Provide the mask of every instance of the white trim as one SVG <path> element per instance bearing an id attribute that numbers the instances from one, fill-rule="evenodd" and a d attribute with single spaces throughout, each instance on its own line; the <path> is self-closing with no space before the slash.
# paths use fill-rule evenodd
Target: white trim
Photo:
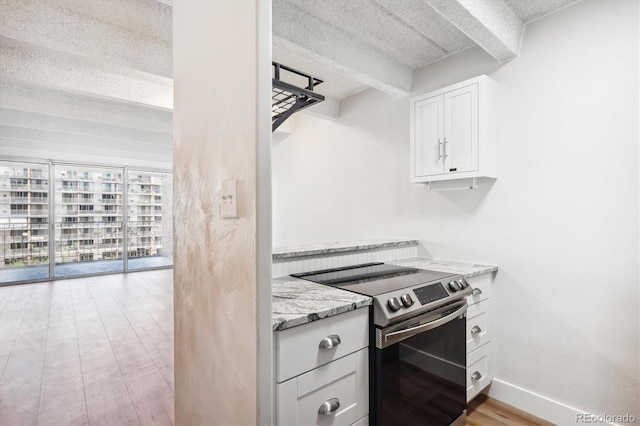
<path id="1" fill-rule="evenodd" d="M 588 422 L 581 422 L 577 420 L 577 415 L 587 413 L 595 415 L 603 414 L 596 411 L 581 410 L 510 383 L 494 378 L 486 393 L 492 398 L 500 401 L 558 425 L 574 425 L 585 424 Z M 615 425 L 615 423 L 599 423 L 604 424 Z"/>
<path id="2" fill-rule="evenodd" d="M 272 295 L 271 291 L 272 263 L 272 216 L 271 145 L 272 132 L 271 125 L 272 68 L 271 63 L 272 5 L 271 0 L 256 1 L 256 54 L 257 58 L 256 75 L 257 82 L 256 105 L 256 228 L 256 280 L 257 362 L 257 389 L 256 418 L 257 424 L 275 424 L 274 395 L 274 356 L 272 322 Z"/>

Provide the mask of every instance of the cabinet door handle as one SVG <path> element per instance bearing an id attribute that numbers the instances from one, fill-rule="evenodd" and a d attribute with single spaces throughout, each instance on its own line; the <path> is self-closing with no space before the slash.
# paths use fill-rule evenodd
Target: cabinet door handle
<path id="1" fill-rule="evenodd" d="M 473 382 L 475 382 L 481 379 L 482 377 L 481 373 L 479 371 L 475 371 L 470 377 Z"/>
<path id="2" fill-rule="evenodd" d="M 337 335 L 329 335 L 320 341 L 319 346 L 319 348 L 325 349 L 329 349 L 334 347 L 340 344 L 341 340 L 339 336 Z"/>
<path id="3" fill-rule="evenodd" d="M 478 295 L 482 294 L 482 290 L 479 288 L 474 288 L 472 291 L 472 295 Z"/>
<path id="4" fill-rule="evenodd" d="M 446 159 L 448 157 L 446 149 L 447 143 L 446 137 L 443 138 L 444 143 L 443 141 L 444 154 L 443 158 Z"/>
<path id="5" fill-rule="evenodd" d="M 474 335 L 479 333 L 483 330 L 478 326 L 474 326 L 470 331 L 471 334 Z"/>
<path id="6" fill-rule="evenodd" d="M 340 405 L 339 399 L 337 398 L 332 398 L 321 404 L 321 405 L 318 410 L 318 414 L 324 415 L 328 415 L 332 414 L 339 409 Z"/>
<path id="7" fill-rule="evenodd" d="M 442 159 L 443 157 L 442 153 L 441 152 L 441 147 L 443 144 L 440 139 L 439 137 L 438 139 L 438 159 Z"/>

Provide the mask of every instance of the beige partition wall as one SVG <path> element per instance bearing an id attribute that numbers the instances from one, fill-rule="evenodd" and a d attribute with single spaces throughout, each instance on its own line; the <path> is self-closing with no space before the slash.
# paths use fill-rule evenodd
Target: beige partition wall
<path id="1" fill-rule="evenodd" d="M 182 1 L 173 2 L 174 96 L 174 225 L 175 335 L 175 374 L 176 424 L 241 425 L 270 423 L 270 369 L 271 365 L 270 296 L 271 221 L 270 212 L 270 60 L 270 2 L 258 0 L 236 1 Z M 237 202 L 238 217 L 222 217 L 223 203 Z M 233 181 L 237 181 L 237 194 L 232 193 Z"/>

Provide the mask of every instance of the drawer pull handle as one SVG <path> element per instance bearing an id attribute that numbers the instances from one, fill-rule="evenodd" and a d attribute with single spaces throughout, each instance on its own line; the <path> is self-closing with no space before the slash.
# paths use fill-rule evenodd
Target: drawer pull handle
<path id="1" fill-rule="evenodd" d="M 474 288 L 472 291 L 472 295 L 478 295 L 482 294 L 482 290 L 479 288 Z"/>
<path id="2" fill-rule="evenodd" d="M 479 371 L 475 371 L 471 376 L 471 379 L 474 383 L 475 382 L 481 379 L 482 377 L 481 373 Z"/>
<path id="3" fill-rule="evenodd" d="M 340 344 L 341 340 L 339 336 L 337 335 L 329 335 L 320 341 L 319 346 L 319 348 L 325 349 L 329 349 L 334 347 Z"/>
<path id="4" fill-rule="evenodd" d="M 337 398 L 332 398 L 321 404 L 321 405 L 318 410 L 318 414 L 324 415 L 328 415 L 332 414 L 339 409 L 340 405 L 339 399 Z"/>
<path id="5" fill-rule="evenodd" d="M 479 333 L 483 330 L 478 326 L 474 326 L 470 331 L 471 334 L 474 335 Z"/>

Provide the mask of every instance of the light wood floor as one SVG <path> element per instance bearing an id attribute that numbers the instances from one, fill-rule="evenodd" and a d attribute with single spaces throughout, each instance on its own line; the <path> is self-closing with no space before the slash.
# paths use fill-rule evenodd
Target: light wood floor
<path id="1" fill-rule="evenodd" d="M 173 359 L 173 300 L 172 269 L 30 284 L 0 287 L 0 424 L 5 425 L 172 425 L 174 420 Z M 480 396 L 469 405 L 467 420 L 468 426 L 552 425 L 542 420 L 486 396 Z"/>
<path id="2" fill-rule="evenodd" d="M 131 425 L 146 424 L 173 425 L 173 304 L 172 269 L 40 283 L 0 287 L 0 424 L 5 425 L 56 425 L 89 424 Z"/>
<path id="3" fill-rule="evenodd" d="M 526 426 L 552 426 L 553 424 L 516 408 L 481 394 L 474 399 L 468 406 L 467 411 L 466 426 Z"/>

